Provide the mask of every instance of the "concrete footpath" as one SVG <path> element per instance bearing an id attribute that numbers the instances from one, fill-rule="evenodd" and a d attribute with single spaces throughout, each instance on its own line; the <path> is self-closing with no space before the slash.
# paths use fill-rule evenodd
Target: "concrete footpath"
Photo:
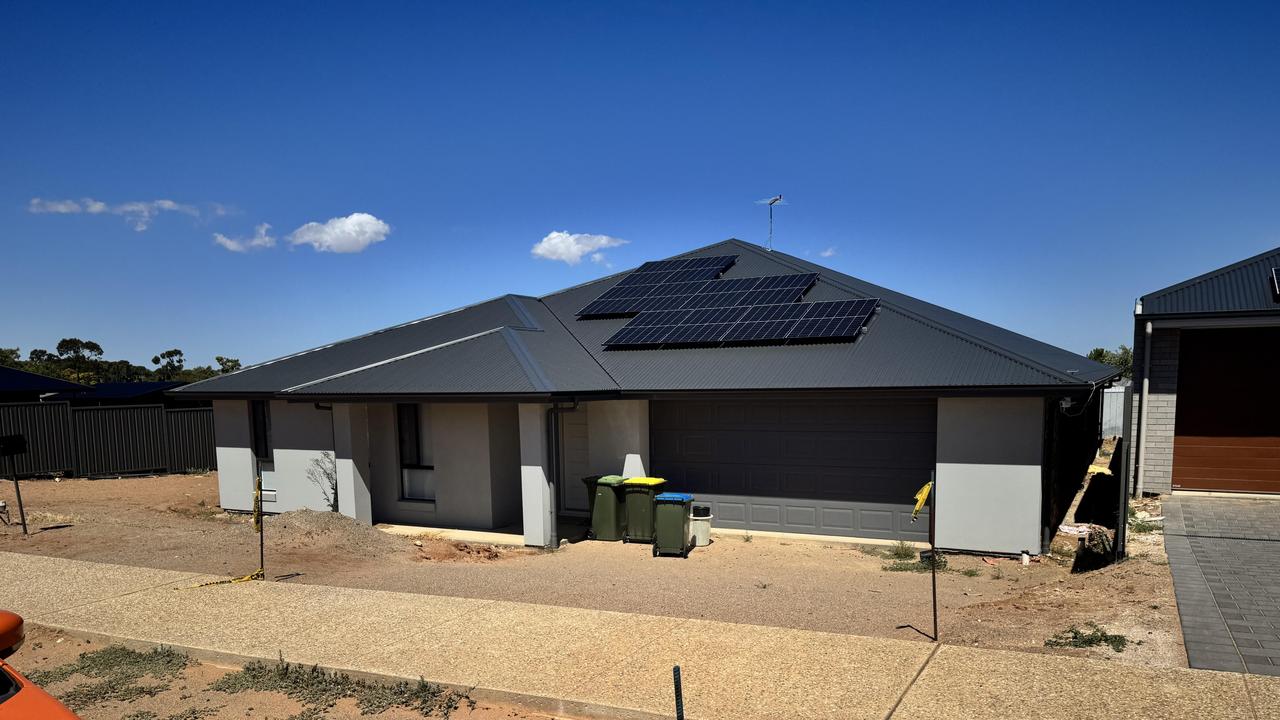
<path id="1" fill-rule="evenodd" d="M 33 623 L 128 641 L 172 645 L 204 658 L 286 660 L 344 670 L 474 687 L 477 696 L 521 700 L 545 710 L 596 717 L 673 717 L 671 667 L 680 664 L 683 675 L 688 718 L 1027 718 L 1127 717 L 1258 719 L 1280 717 L 1280 678 L 1180 669 L 1153 670 L 1121 663 L 747 625 L 517 603 L 273 582 L 255 582 L 187 589 L 207 576 L 0 552 L 0 606 L 20 613 Z"/>

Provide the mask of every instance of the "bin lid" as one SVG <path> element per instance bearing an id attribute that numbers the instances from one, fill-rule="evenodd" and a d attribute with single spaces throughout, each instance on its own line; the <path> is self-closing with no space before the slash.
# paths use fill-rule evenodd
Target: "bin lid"
<path id="1" fill-rule="evenodd" d="M 625 481 L 624 477 L 617 475 L 607 475 L 598 477 L 597 482 L 599 485 L 612 486 L 622 485 Z"/>
<path id="2" fill-rule="evenodd" d="M 625 480 L 624 484 L 630 485 L 656 486 L 665 484 L 666 480 L 662 478 L 644 477 L 633 477 Z"/>
<path id="3" fill-rule="evenodd" d="M 690 502 L 694 499 L 692 494 L 677 492 L 664 492 L 655 496 L 655 501 L 662 502 Z"/>

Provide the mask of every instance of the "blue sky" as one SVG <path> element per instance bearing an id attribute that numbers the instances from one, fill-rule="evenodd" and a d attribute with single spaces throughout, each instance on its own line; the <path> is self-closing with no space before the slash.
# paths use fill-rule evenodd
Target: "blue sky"
<path id="1" fill-rule="evenodd" d="M 767 216 L 756 200 L 782 192 L 790 202 L 777 213 L 777 248 L 1079 352 L 1129 341 L 1135 296 L 1280 244 L 1280 6 L 1275 4 L 903 3 L 269 3 L 6 3 L 0 9 L 0 236 L 2 243 L 0 346 L 51 347 L 63 336 L 96 339 L 110 355 L 141 362 L 174 345 L 200 364 L 221 353 L 254 362 L 507 292 L 542 294 L 607 273 L 588 253 L 576 264 L 534 257 L 531 248 L 549 233 L 596 234 L 628 241 L 602 252 L 616 269 L 734 236 L 763 243 Z"/>

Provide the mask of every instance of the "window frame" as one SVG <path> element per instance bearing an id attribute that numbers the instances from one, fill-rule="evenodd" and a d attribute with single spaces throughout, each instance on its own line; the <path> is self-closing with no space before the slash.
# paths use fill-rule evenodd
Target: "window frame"
<path id="1" fill-rule="evenodd" d="M 261 462 L 270 463 L 274 461 L 273 452 L 274 448 L 272 439 L 271 424 L 270 401 L 265 399 L 250 399 L 249 404 L 250 448 L 256 459 Z M 258 426 L 261 418 L 261 428 Z M 261 413 L 257 412 L 261 407 Z"/>
<path id="2" fill-rule="evenodd" d="M 405 470 L 424 470 L 434 472 L 434 465 L 422 463 L 421 404 L 415 403 L 396 403 L 396 415 L 397 457 L 400 474 L 398 486 L 399 501 L 407 502 L 435 504 L 435 498 L 418 498 L 405 496 Z M 412 442 L 417 462 L 405 462 L 406 439 L 405 434 L 406 416 L 411 412 L 412 422 Z"/>

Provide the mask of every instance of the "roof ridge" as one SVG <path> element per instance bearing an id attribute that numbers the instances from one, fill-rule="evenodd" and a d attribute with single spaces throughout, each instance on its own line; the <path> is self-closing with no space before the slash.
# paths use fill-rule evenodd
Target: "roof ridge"
<path id="1" fill-rule="evenodd" d="M 589 285 L 605 281 L 613 277 L 624 276 L 633 272 L 640 266 L 637 266 L 612 274 L 590 280 L 537 297 L 539 301 L 576 290 Z M 720 245 L 728 243 L 742 243 L 735 238 L 729 238 L 664 258 L 666 260 L 684 257 Z"/>
<path id="2" fill-rule="evenodd" d="M 505 326 L 498 329 L 509 349 L 521 366 L 527 378 L 536 389 L 543 392 L 551 392 L 556 389 L 532 353 L 519 337 L 517 332 L 531 332 L 527 329 Z"/>
<path id="3" fill-rule="evenodd" d="M 1011 350 L 965 332 L 929 319 L 894 302 L 879 298 L 882 304 L 887 306 L 890 310 L 935 330 L 972 344 L 1004 358 L 1052 378 L 1075 384 L 1080 382 L 1081 378 L 1055 369 Z M 785 257 L 780 262 L 797 270 L 804 270 L 803 266 L 796 266 L 791 260 L 802 263 L 807 262 L 781 251 L 767 250 L 741 240 L 733 239 L 730 241 L 746 249 L 771 258 Z M 820 279 L 848 291 L 863 295 L 863 291 L 832 278 L 820 275 Z"/>
<path id="4" fill-rule="evenodd" d="M 1244 267 L 1271 255 L 1276 255 L 1280 258 L 1280 247 L 1276 247 L 1235 262 L 1201 274 L 1191 278 L 1140 296 L 1141 300 L 1153 299 L 1203 283 Z"/>
<path id="5" fill-rule="evenodd" d="M 408 321 L 360 334 L 250 365 L 231 372 L 204 379 L 185 385 L 180 389 L 175 389 L 175 392 L 184 392 L 188 389 L 204 383 L 235 375 L 322 350 L 373 336 L 464 311 L 490 303 L 506 299 L 513 295 L 508 293 Z"/>
<path id="6" fill-rule="evenodd" d="M 504 325 L 463 337 L 458 338 L 382 360 L 289 387 L 283 389 L 278 393 L 285 394 L 307 387 L 361 372 L 416 356 L 499 332 L 509 327 Z"/>

